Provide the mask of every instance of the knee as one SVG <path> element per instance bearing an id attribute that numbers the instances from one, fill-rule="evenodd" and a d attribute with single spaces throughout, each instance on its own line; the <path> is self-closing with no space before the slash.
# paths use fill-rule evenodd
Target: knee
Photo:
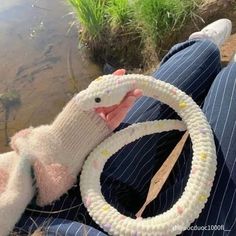
<path id="1" fill-rule="evenodd" d="M 209 66 L 209 62 L 212 66 L 219 67 L 220 67 L 220 51 L 217 45 L 210 40 L 206 39 L 197 39 L 193 40 L 190 40 L 183 43 L 180 43 L 172 47 L 172 48 L 169 52 L 163 59 L 161 63 L 162 64 L 163 64 L 168 60 L 181 51 L 183 56 L 187 56 L 191 59 L 189 60 L 194 60 L 198 65 Z"/>
<path id="2" fill-rule="evenodd" d="M 207 61 L 210 60 L 212 61 L 214 59 L 215 62 L 219 63 L 220 61 L 220 50 L 218 46 L 210 40 L 206 39 L 200 39 L 202 40 L 197 40 L 196 42 L 198 45 L 200 52 Z"/>

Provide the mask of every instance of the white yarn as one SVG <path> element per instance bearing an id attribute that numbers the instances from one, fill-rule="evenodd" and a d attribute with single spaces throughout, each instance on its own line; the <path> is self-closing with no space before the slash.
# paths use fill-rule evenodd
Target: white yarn
<path id="1" fill-rule="evenodd" d="M 137 88 L 143 89 L 144 96 L 152 97 L 167 104 L 175 110 L 183 120 L 183 122 L 175 120 L 151 121 L 132 125 L 118 132 L 109 137 L 94 149 L 90 154 L 84 165 L 82 170 L 80 184 L 82 199 L 89 213 L 95 222 L 111 235 L 123 235 L 127 236 L 142 235 L 178 235 L 188 227 L 200 214 L 209 196 L 214 178 L 216 169 L 216 154 L 213 136 L 211 129 L 203 113 L 197 104 L 188 95 L 171 85 L 162 81 L 157 80 L 150 76 L 139 75 L 131 74 L 132 75 L 118 76 L 110 75 L 101 77 L 95 81 L 85 90 L 77 95 L 77 102 L 79 107 L 85 111 L 91 110 L 95 107 L 111 106 L 120 102 L 128 91 Z M 145 135 L 174 129 L 183 131 L 186 127 L 182 124 L 185 124 L 192 140 L 193 154 L 191 170 L 187 184 L 182 195 L 173 206 L 171 209 L 157 216 L 144 219 L 133 219 L 122 215 L 114 208 L 106 202 L 101 192 L 100 175 L 107 160 L 122 147 Z"/>

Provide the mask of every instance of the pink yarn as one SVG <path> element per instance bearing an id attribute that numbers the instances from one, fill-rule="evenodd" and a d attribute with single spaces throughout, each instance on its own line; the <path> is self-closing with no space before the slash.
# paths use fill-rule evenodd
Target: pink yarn
<path id="1" fill-rule="evenodd" d="M 38 205 L 43 206 L 49 204 L 53 201 L 57 199 L 64 193 L 70 189 L 72 187 L 76 180 L 76 178 L 72 177 L 69 173 L 68 168 L 58 163 L 54 163 L 49 165 L 45 165 L 39 161 L 37 160 L 36 159 L 34 166 L 34 170 L 37 184 L 38 192 L 38 196 L 37 201 Z"/>
<path id="2" fill-rule="evenodd" d="M 183 213 L 184 209 L 182 207 L 178 206 L 177 208 L 177 212 L 181 215 Z"/>
<path id="3" fill-rule="evenodd" d="M 97 170 L 98 168 L 99 170 L 99 165 L 98 160 L 93 160 L 93 164 L 92 162 L 93 166 L 93 168 Z"/>
<path id="4" fill-rule="evenodd" d="M 90 197 L 86 197 L 85 202 L 85 206 L 88 207 L 90 206 L 91 202 L 92 202 Z"/>
<path id="5" fill-rule="evenodd" d="M 195 174 L 196 173 L 198 169 L 196 167 L 192 167 L 192 174 Z"/>
<path id="6" fill-rule="evenodd" d="M 7 185 L 8 180 L 9 176 L 8 171 L 7 173 L 4 169 L 0 169 L 0 193 L 4 192 Z"/>

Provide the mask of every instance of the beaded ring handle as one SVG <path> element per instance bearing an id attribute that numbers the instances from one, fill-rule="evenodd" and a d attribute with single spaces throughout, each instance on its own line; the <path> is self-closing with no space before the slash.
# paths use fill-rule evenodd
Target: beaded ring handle
<path id="1" fill-rule="evenodd" d="M 95 222 L 111 235 L 178 235 L 188 227 L 200 214 L 210 194 L 216 170 L 216 154 L 213 136 L 211 129 L 203 113 L 197 104 L 188 95 L 171 85 L 162 81 L 157 80 L 150 76 L 130 74 L 131 75 L 117 76 L 111 75 L 99 77 L 98 79 L 91 83 L 87 89 L 77 95 L 77 101 L 80 108 L 85 112 L 96 107 L 109 106 L 119 103 L 128 91 L 137 88 L 142 89 L 144 96 L 148 96 L 157 99 L 173 108 L 182 119 L 182 121 L 176 120 L 151 121 L 134 124 L 124 129 L 113 134 L 96 147 L 90 154 L 85 162 L 81 175 L 80 184 L 82 199 L 89 213 Z M 100 176 L 106 161 L 117 151 L 127 144 L 134 141 L 142 136 L 175 129 L 182 131 L 187 129 L 192 141 L 193 155 L 190 175 L 182 195 L 173 206 L 173 207 L 165 212 L 154 217 L 150 217 L 145 219 L 135 219 L 125 216 L 118 212 L 115 208 L 108 204 L 101 193 Z"/>

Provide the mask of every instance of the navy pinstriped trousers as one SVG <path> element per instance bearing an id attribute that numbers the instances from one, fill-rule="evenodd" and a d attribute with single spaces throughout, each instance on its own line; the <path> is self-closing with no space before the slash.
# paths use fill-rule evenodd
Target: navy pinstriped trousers
<path id="1" fill-rule="evenodd" d="M 236 230 L 236 108 L 236 63 L 231 63 L 225 68 L 221 70 L 220 55 L 217 46 L 207 40 L 194 40 L 175 45 L 163 59 L 160 67 L 153 75 L 158 79 L 171 83 L 187 93 L 201 106 L 214 132 L 217 149 L 218 166 L 216 176 L 210 198 L 199 218 L 181 235 L 194 236 L 219 236 L 236 236 Z M 176 131 L 155 134 L 144 137 L 126 146 L 113 156 L 106 164 L 101 179 L 103 193 L 107 201 L 124 214 L 133 217 L 145 200 L 151 178 L 178 142 L 182 134 Z M 39 208 L 29 205 L 34 211 L 26 210 L 23 216 L 16 226 L 15 230 L 25 234 L 39 226 L 43 226 L 47 235 L 65 235 L 69 236 L 76 235 L 105 235 L 99 227 L 89 216 L 81 201 L 79 187 L 75 187 L 59 200 L 47 207 Z M 153 216 L 163 212 L 170 208 L 181 195 L 186 184 L 190 169 L 192 154 L 191 141 L 188 140 L 180 157 L 157 199 L 150 203 L 142 217 Z M 177 114 L 169 107 L 151 98 L 141 97 L 136 102 L 122 123 L 116 130 L 122 129 L 133 123 L 151 120 L 170 118 L 178 118 Z"/>

